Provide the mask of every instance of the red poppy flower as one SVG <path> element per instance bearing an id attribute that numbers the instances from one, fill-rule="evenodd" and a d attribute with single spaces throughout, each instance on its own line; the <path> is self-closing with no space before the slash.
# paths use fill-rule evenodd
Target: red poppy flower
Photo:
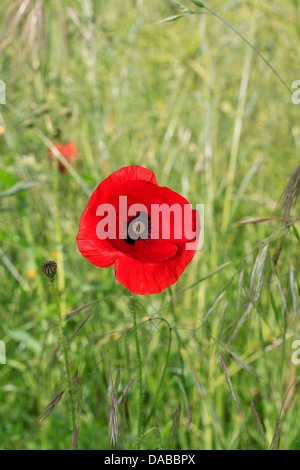
<path id="1" fill-rule="evenodd" d="M 168 188 L 158 186 L 153 172 L 140 166 L 129 166 L 121 169 L 113 173 L 98 186 L 92 195 L 85 210 L 82 215 L 77 240 L 79 251 L 93 264 L 101 268 L 114 265 L 116 279 L 130 291 L 137 294 L 151 294 L 160 292 L 170 285 L 175 283 L 193 257 L 198 243 L 200 230 L 199 216 L 197 211 L 193 210 L 185 198 Z"/>
<path id="2" fill-rule="evenodd" d="M 61 153 L 62 153 L 63 145 L 59 142 L 54 145 L 54 147 Z M 54 154 L 52 148 L 48 149 L 48 155 L 51 160 L 54 156 Z"/>
<path id="3" fill-rule="evenodd" d="M 60 144 L 62 143 L 57 143 L 55 144 L 55 148 L 65 157 L 68 162 L 71 162 L 72 160 L 77 158 L 78 152 L 77 146 L 73 143 L 72 142 L 68 142 L 64 145 Z M 67 169 L 63 164 L 63 163 L 59 161 L 58 166 L 59 170 L 61 174 L 67 173 Z M 51 159 L 53 156 L 53 151 L 49 148 L 48 154 Z"/>

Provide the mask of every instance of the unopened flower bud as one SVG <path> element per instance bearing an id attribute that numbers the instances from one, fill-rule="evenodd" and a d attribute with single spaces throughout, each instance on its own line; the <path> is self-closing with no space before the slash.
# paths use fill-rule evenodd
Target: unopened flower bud
<path id="1" fill-rule="evenodd" d="M 57 268 L 57 263 L 54 261 L 51 260 L 44 263 L 43 264 L 41 268 L 41 270 L 51 281 L 54 280 Z"/>

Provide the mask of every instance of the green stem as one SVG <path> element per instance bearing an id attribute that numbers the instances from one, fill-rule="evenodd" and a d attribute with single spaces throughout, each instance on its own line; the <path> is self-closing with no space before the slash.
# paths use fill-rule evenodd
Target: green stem
<path id="1" fill-rule="evenodd" d="M 63 334 L 62 318 L 60 306 L 59 301 L 54 282 L 54 280 L 50 281 L 53 296 L 57 309 L 58 320 L 59 326 L 59 331 L 60 339 L 64 353 L 66 373 L 67 373 L 69 396 L 71 406 L 72 426 L 73 431 L 75 431 L 76 424 L 75 419 L 75 410 L 73 394 L 72 389 L 71 379 L 71 375 L 69 361 L 68 352 L 65 340 Z"/>
<path id="2" fill-rule="evenodd" d="M 136 351 L 138 363 L 138 427 L 137 436 L 139 439 L 142 434 L 143 413 L 142 409 L 143 391 L 142 367 L 142 361 L 139 343 L 138 336 L 136 318 L 136 303 L 135 294 L 132 294 L 133 319 L 133 324 L 134 332 L 136 347 Z"/>

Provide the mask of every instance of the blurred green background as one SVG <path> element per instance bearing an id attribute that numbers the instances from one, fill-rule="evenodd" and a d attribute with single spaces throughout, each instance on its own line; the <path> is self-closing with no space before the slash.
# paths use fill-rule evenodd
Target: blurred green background
<path id="1" fill-rule="evenodd" d="M 76 419 L 79 424 L 78 447 L 84 449 L 107 449 L 112 446 L 110 431 L 112 393 L 118 398 L 116 437 L 119 449 L 131 449 L 136 441 L 137 403 L 137 365 L 132 325 L 130 292 L 116 282 L 112 268 L 98 269 L 79 254 L 76 241 L 80 217 L 94 188 L 113 171 L 134 163 L 154 170 L 158 183 L 182 194 L 192 203 L 205 203 L 205 243 L 174 287 L 158 295 L 138 297 L 138 319 L 143 361 L 144 387 L 144 431 L 159 426 L 162 439 L 157 443 L 157 432 L 149 432 L 140 444 L 140 449 L 241 449 L 296 448 L 299 437 L 299 366 L 292 363 L 292 342 L 299 339 L 299 223 L 283 227 L 282 218 L 287 202 L 281 195 L 299 163 L 300 132 L 299 107 L 292 104 L 291 95 L 270 69 L 240 37 L 214 17 L 187 0 L 185 6 L 198 14 L 159 24 L 160 20 L 186 12 L 175 4 L 162 0 L 145 1 L 59 0 L 1 0 L 0 78 L 6 85 L 6 104 L 0 104 L 0 339 L 6 343 L 6 364 L 0 365 L 0 449 L 70 449 L 73 437 L 67 393 L 44 420 L 38 418 L 49 404 L 67 385 L 60 349 L 55 307 L 47 280 L 39 269 L 44 260 L 55 259 L 59 267 L 56 282 L 63 315 L 96 299 L 105 299 L 73 315 L 63 326 L 68 339 L 90 311 L 94 312 L 68 346 L 76 401 Z M 260 51 L 289 85 L 299 78 L 300 8 L 299 0 L 245 1 L 207 1 L 208 5 L 236 28 Z M 60 173 L 56 159 L 48 157 L 48 150 L 54 143 L 72 141 L 79 147 L 70 172 Z M 297 174 L 285 194 L 294 200 L 289 220 L 299 216 L 298 197 L 300 182 Z M 259 223 L 238 224 L 243 220 L 273 217 L 279 218 Z M 172 326 L 170 354 L 166 362 L 170 333 L 163 318 Z M 158 394 L 158 384 L 166 366 L 166 372 Z"/>

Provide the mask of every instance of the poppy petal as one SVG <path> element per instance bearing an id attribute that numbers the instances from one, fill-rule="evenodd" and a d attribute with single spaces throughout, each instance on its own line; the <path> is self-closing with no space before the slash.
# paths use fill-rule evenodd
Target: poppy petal
<path id="1" fill-rule="evenodd" d="M 120 254 L 115 263 L 115 275 L 117 280 L 124 286 L 133 293 L 138 294 L 146 295 L 158 293 L 165 289 L 176 282 L 194 255 L 195 251 L 182 250 L 181 256 L 176 256 L 170 260 L 158 263 L 143 263 L 124 254 Z"/>
<path id="2" fill-rule="evenodd" d="M 154 174 L 152 171 L 140 166 L 128 166 L 120 169 L 114 172 L 107 178 L 102 182 L 100 183 L 92 195 L 89 201 L 89 205 L 92 205 L 98 202 L 98 204 L 107 198 L 107 197 L 112 191 L 116 194 L 114 190 L 115 186 L 122 185 L 129 181 L 142 181 L 150 183 L 157 185 L 156 179 Z"/>
<path id="3" fill-rule="evenodd" d="M 102 244 L 97 243 L 97 244 L 90 240 L 81 239 L 77 237 L 78 248 L 82 255 L 90 261 L 93 265 L 104 268 L 113 265 L 118 257 L 119 253 L 115 250 L 113 248 L 108 242 L 102 241 Z"/>
<path id="4" fill-rule="evenodd" d="M 134 246 L 129 245 L 125 240 L 111 240 L 110 242 L 115 249 L 143 263 L 156 262 L 165 261 L 175 256 L 178 250 L 178 246 L 166 240 L 161 241 L 145 240 L 139 240 L 135 242 Z"/>
<path id="5" fill-rule="evenodd" d="M 96 226 L 94 223 L 93 214 L 88 206 L 81 217 L 79 231 L 76 241 L 77 241 L 78 248 L 82 255 L 88 259 L 93 264 L 99 267 L 107 267 L 112 265 L 116 260 L 118 256 L 118 251 L 110 244 L 108 240 L 102 240 L 97 237 Z"/>

